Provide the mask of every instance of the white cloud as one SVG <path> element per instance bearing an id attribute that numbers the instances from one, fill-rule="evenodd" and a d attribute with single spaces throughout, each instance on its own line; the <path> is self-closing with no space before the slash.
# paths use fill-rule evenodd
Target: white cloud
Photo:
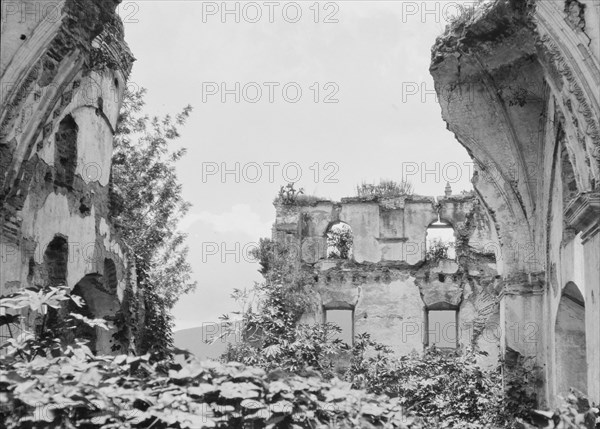
<path id="1" fill-rule="evenodd" d="M 237 204 L 232 207 L 230 211 L 218 214 L 205 211 L 198 213 L 191 213 L 181 221 L 181 229 L 185 231 L 198 221 L 201 221 L 211 226 L 215 232 L 221 233 L 236 232 L 244 233 L 254 238 L 270 236 L 271 222 L 263 222 L 258 214 L 247 204 Z"/>

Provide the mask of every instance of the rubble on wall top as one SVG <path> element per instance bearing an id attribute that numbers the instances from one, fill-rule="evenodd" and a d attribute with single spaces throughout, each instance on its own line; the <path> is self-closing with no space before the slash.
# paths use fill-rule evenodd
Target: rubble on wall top
<path id="1" fill-rule="evenodd" d="M 512 0 L 493 0 L 491 1 L 483 1 L 473 8 L 469 9 L 459 17 L 447 26 L 443 34 L 437 38 L 435 44 L 432 48 L 432 67 L 441 62 L 446 55 L 460 55 L 474 47 L 479 46 L 483 43 L 492 43 L 501 42 L 523 29 L 528 27 L 531 22 L 532 11 L 535 7 L 535 0 L 516 1 Z"/>

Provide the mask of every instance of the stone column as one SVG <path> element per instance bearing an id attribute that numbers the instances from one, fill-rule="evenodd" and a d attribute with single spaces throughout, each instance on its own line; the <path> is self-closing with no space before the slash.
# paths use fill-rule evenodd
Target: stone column
<path id="1" fill-rule="evenodd" d="M 499 296 L 500 304 L 500 344 L 501 356 L 504 360 L 503 372 L 505 380 L 512 378 L 511 373 L 525 364 L 528 369 L 543 368 L 545 359 L 544 293 L 545 294 L 544 284 L 537 275 L 522 272 L 504 278 L 502 282 L 502 289 Z M 537 391 L 541 406 L 545 405 L 543 388 L 541 386 Z"/>
<path id="2" fill-rule="evenodd" d="M 586 346 L 588 378 L 588 395 L 590 400 L 598 404 L 600 400 L 600 233 L 600 191 L 580 193 L 567 207 L 564 212 L 565 218 L 569 225 L 581 233 L 581 237 L 584 248 L 584 271 Z"/>
<path id="3" fill-rule="evenodd" d="M 509 349 L 523 356 L 537 356 L 539 362 L 543 353 L 543 297 L 544 293 L 543 284 L 535 275 L 522 273 L 503 280 L 503 288 L 500 294 L 501 351 L 505 353 Z"/>

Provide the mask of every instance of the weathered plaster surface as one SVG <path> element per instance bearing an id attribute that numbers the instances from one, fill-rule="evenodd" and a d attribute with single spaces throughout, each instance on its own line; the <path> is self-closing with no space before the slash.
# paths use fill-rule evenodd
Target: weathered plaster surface
<path id="1" fill-rule="evenodd" d="M 107 297 L 91 294 L 97 302 L 90 303 L 97 317 L 114 316 L 127 284 L 128 260 L 109 218 L 109 184 L 113 136 L 125 86 L 133 58 L 123 40 L 123 27 L 115 12 L 117 0 L 68 0 L 53 2 L 23 0 L 4 5 L 1 30 L 2 46 L 0 65 L 3 98 L 0 113 L 0 242 L 2 261 L 0 287 L 2 295 L 26 287 L 42 286 L 60 280 L 69 286 L 92 289 L 108 284 L 116 276 L 117 287 L 110 287 L 103 292 Z M 50 243 L 57 238 L 66 242 L 68 256 L 65 268 L 48 266 L 56 262 L 44 255 Z M 99 335 L 97 347 L 99 351 L 110 352 L 110 337 Z M 83 281 L 90 275 L 95 277 L 95 282 Z"/>
<path id="2" fill-rule="evenodd" d="M 485 366 L 497 365 L 499 349 L 499 300 L 496 264 L 499 246 L 494 229 L 485 208 L 474 194 L 434 197 L 411 196 L 386 199 L 362 198 L 345 198 L 340 202 L 323 201 L 302 205 L 276 205 L 276 219 L 273 229 L 274 240 L 298 246 L 299 257 L 305 268 L 313 270 L 316 280 L 313 291 L 314 308 L 303 316 L 303 321 L 325 321 L 324 310 L 338 308 L 352 309 L 354 313 L 354 334 L 369 333 L 373 339 L 387 345 L 399 355 L 423 350 L 429 335 L 445 335 L 427 326 L 427 310 L 444 309 L 457 310 L 457 322 L 444 327 L 446 336 L 457 336 L 460 347 L 474 347 L 488 352 L 489 356 L 480 361 Z M 446 259 L 431 260 L 426 258 L 426 236 L 428 227 L 440 219 L 453 226 L 459 248 L 456 260 Z M 349 225 L 353 234 L 352 256 L 347 260 L 327 257 L 327 234 L 330 227 L 340 221 Z"/>
<path id="3" fill-rule="evenodd" d="M 585 297 L 585 324 L 581 326 L 585 333 L 588 365 L 579 365 L 580 374 L 572 374 L 574 382 L 587 375 L 587 394 L 597 403 L 600 399 L 600 307 L 597 298 L 600 294 L 600 261 L 598 253 L 600 157 L 600 4 L 592 0 L 532 0 L 520 2 L 495 0 L 482 3 L 474 15 L 458 20 L 437 40 L 432 52 L 431 70 L 439 97 L 443 118 L 478 166 L 472 182 L 493 220 L 501 251 L 498 266 L 503 290 L 501 302 L 502 348 L 535 357 L 545 374 L 544 398 L 553 404 L 560 389 L 559 374 L 568 373 L 564 360 L 555 351 L 564 340 L 557 336 L 561 329 L 559 305 L 563 288 L 572 281 Z"/>

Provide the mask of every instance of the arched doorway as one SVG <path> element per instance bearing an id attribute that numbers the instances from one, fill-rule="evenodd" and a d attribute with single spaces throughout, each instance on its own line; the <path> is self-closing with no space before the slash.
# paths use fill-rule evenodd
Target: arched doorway
<path id="1" fill-rule="evenodd" d="M 104 287 L 104 280 L 102 276 L 98 274 L 88 274 L 80 280 L 72 290 L 72 294 L 80 296 L 85 300 L 86 306 L 83 311 L 87 317 L 107 320 L 107 325 L 112 326 L 110 322 L 120 308 L 120 303 L 116 295 L 116 290 L 114 293 Z M 113 354 L 112 347 L 114 342 L 113 335 L 117 329 L 113 327 L 108 330 L 98 327 L 93 328 L 87 328 L 84 337 L 90 340 L 89 346 L 93 352 L 100 354 Z"/>
<path id="2" fill-rule="evenodd" d="M 574 282 L 569 282 L 563 290 L 556 317 L 555 332 L 556 391 L 560 395 L 567 395 L 571 386 L 587 394 L 587 370 L 585 324 L 585 304 L 583 294 Z"/>
<path id="3" fill-rule="evenodd" d="M 66 285 L 69 254 L 68 243 L 66 238 L 57 234 L 46 248 L 44 254 L 44 263 L 47 274 L 47 279 L 48 285 L 53 286 Z"/>

